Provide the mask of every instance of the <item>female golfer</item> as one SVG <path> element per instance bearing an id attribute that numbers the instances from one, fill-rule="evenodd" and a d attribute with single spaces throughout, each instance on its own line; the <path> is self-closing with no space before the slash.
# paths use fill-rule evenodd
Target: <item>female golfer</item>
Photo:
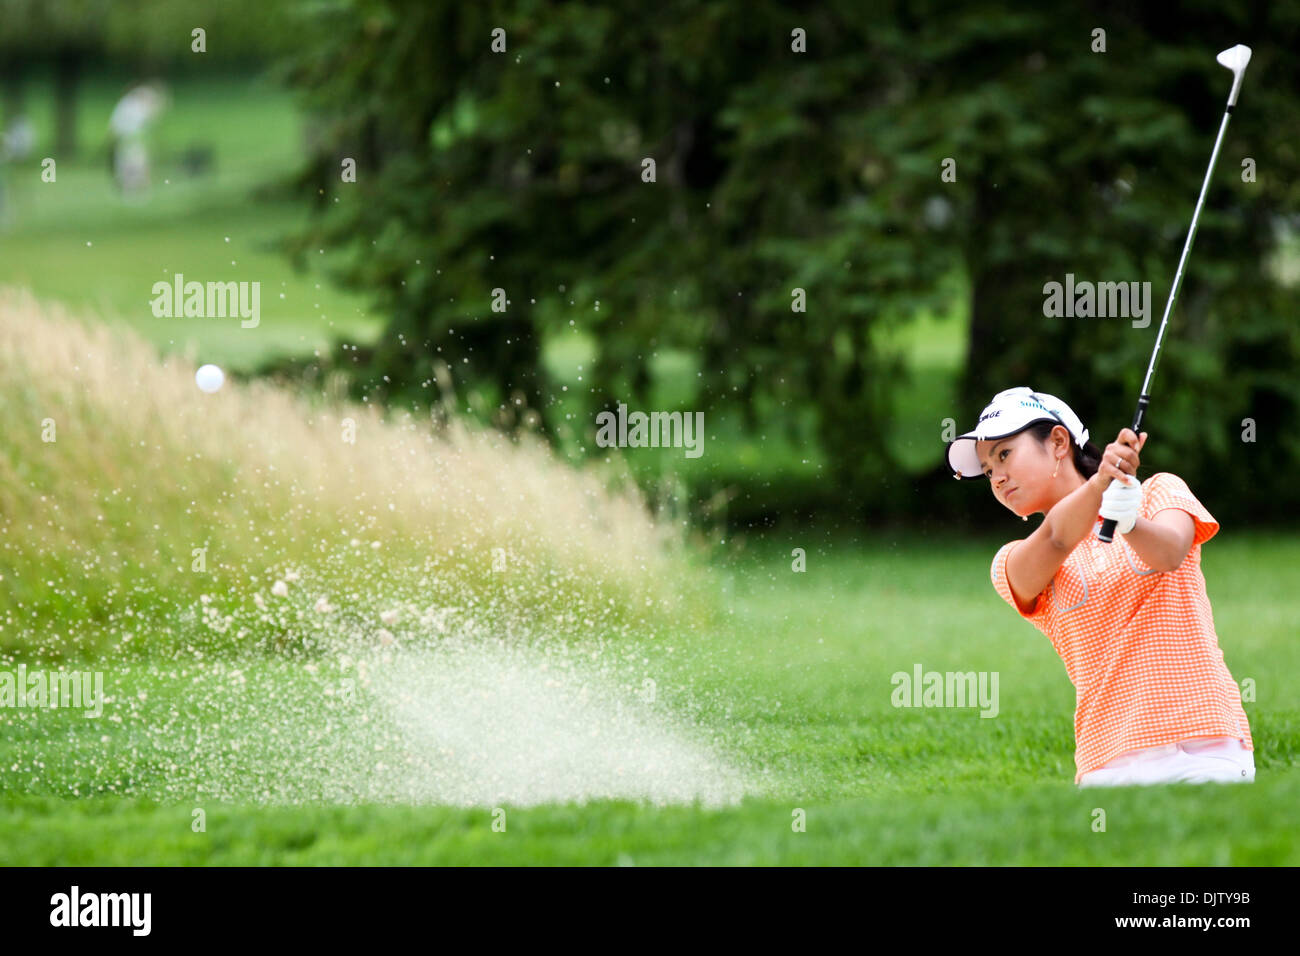
<path id="1" fill-rule="evenodd" d="M 1200 564 L 1200 548 L 1220 527 L 1179 476 L 1158 472 L 1139 484 L 1136 476 L 1145 439 L 1126 428 L 1100 453 L 1078 418 L 1061 399 L 1023 387 L 1000 392 L 983 411 L 975 428 L 949 443 L 948 460 L 957 478 L 989 477 L 995 499 L 1023 519 L 1040 512 L 1046 517 L 1026 538 L 1006 543 L 993 558 L 991 573 L 996 592 L 1050 639 L 1076 689 L 1076 783 L 1082 786 L 1254 781 L 1253 742 L 1238 690 L 1220 650 Z M 1117 519 L 1113 543 L 1098 540 L 1101 518 Z"/>

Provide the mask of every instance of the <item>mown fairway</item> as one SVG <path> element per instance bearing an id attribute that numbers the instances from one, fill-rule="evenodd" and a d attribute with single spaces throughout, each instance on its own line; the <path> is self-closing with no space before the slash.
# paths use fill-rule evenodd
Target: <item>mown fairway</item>
<path id="1" fill-rule="evenodd" d="M 0 863 L 363 864 L 367 863 L 1068 864 L 1295 864 L 1300 861 L 1297 670 L 1300 659 L 1288 613 L 1300 547 L 1280 540 L 1227 540 L 1227 533 L 1207 547 L 1205 568 L 1227 662 L 1236 679 L 1255 678 L 1259 700 L 1246 705 L 1257 745 L 1255 786 L 1078 791 L 1072 785 L 1072 690 L 1046 639 L 1012 615 L 987 585 L 987 562 L 997 541 L 933 543 L 874 541 L 809 545 L 809 572 L 793 575 L 784 556 L 797 540 L 750 541 L 749 554 L 717 572 L 720 589 L 734 575 L 733 614 L 705 633 L 680 620 L 637 642 L 666 702 L 700 738 L 715 741 L 751 774 L 752 796 L 727 807 L 651 806 L 622 800 L 505 809 L 506 831 L 493 832 L 490 807 L 293 805 L 106 796 L 103 784 L 114 779 L 142 786 L 163 751 L 132 752 L 130 739 L 98 744 L 104 722 L 48 712 L 29 722 L 7 717 L 0 763 L 6 768 Z M 893 709 L 889 675 L 918 663 L 928 670 L 998 670 L 1001 712 L 984 720 L 973 710 Z M 158 716 L 183 711 L 194 684 L 167 676 L 167 664 L 147 681 L 151 712 Z M 271 756 L 247 774 L 289 771 Z M 191 832 L 192 810 L 207 811 L 207 832 Z M 791 830 L 795 808 L 806 811 L 807 831 Z M 1095 809 L 1106 811 L 1106 833 L 1092 831 Z M 243 667 L 284 671 L 275 663 L 247 661 Z M 32 756 L 44 766 L 27 772 Z"/>

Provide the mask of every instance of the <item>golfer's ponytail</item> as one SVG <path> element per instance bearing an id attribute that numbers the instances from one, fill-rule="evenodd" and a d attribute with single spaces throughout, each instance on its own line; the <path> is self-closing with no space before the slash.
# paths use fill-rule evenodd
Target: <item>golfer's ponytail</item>
<path id="1" fill-rule="evenodd" d="M 1103 452 L 1089 440 L 1082 449 L 1071 440 L 1071 446 L 1074 466 L 1081 476 L 1086 479 L 1091 478 L 1098 470 Z M 1042 421 L 1032 424 L 1028 429 L 1040 442 L 1045 444 L 1055 426 L 1060 423 L 1051 421 Z"/>

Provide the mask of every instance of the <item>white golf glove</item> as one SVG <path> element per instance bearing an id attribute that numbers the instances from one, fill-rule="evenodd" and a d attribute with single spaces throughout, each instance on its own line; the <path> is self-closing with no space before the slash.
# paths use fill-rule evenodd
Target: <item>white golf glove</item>
<path id="1" fill-rule="evenodd" d="M 1127 484 L 1117 479 L 1113 479 L 1103 494 L 1102 502 L 1099 514 L 1103 519 L 1115 519 L 1117 523 L 1116 529 L 1119 533 L 1126 534 L 1132 531 L 1140 514 L 1143 497 L 1141 485 L 1135 477 L 1127 475 Z"/>

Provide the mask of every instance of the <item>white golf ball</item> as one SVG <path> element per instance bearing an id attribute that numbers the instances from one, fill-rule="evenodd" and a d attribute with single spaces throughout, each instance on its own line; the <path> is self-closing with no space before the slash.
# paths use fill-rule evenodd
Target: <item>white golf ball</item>
<path id="1" fill-rule="evenodd" d="M 197 371 L 195 378 L 196 384 L 203 392 L 211 394 L 219 390 L 224 382 L 224 374 L 218 366 L 211 364 L 202 365 Z"/>

